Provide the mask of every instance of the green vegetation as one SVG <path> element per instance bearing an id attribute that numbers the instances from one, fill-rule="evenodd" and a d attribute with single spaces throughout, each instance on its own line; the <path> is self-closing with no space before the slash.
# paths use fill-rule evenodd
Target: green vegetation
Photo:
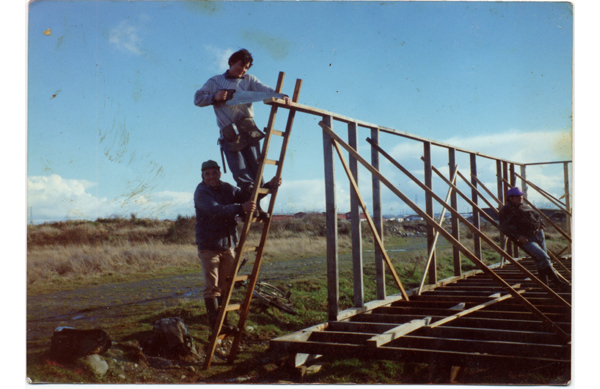
<path id="1" fill-rule="evenodd" d="M 209 371 L 203 371 L 199 365 L 167 369 L 149 368 L 123 351 L 126 345 L 144 342 L 151 332 L 155 321 L 161 318 L 177 316 L 183 319 L 200 350 L 209 339 L 205 307 L 198 293 L 202 285 L 194 238 L 194 218 L 179 217 L 175 222 L 141 219 L 133 216 L 129 219 L 115 218 L 47 224 L 28 227 L 28 310 L 27 373 L 33 382 L 77 383 L 199 383 L 270 383 L 279 382 L 420 384 L 429 382 L 427 366 L 385 361 L 366 361 L 354 359 L 324 361 L 325 368 L 301 379 L 297 370 L 290 366 L 289 356 L 268 351 L 270 339 L 327 321 L 327 286 L 324 255 L 326 250 L 324 218 L 315 215 L 302 219 L 288 219 L 272 223 L 260 277 L 268 277 L 267 282 L 291 292 L 297 315 L 291 315 L 253 300 L 246 325 L 245 338 L 233 366 L 217 361 Z M 62 325 L 88 328 L 100 326 L 109 333 L 115 343 L 107 359 L 111 367 L 107 376 L 95 377 L 79 363 L 63 366 L 51 361 L 47 354 L 53 329 Z M 427 258 L 425 237 L 403 237 L 404 227 L 401 223 L 386 223 L 385 239 L 386 249 L 406 290 L 419 286 Z M 340 309 L 353 307 L 352 263 L 349 222 L 339 221 L 339 239 Z M 374 244 L 372 234 L 363 226 L 363 265 L 365 301 L 375 300 Z M 452 246 L 440 237 L 436 251 L 438 280 L 453 275 Z M 559 251 L 565 244 L 559 235 L 548 232 L 548 246 Z M 483 244 L 484 262 L 493 263 L 501 257 Z M 389 295 L 399 291 L 388 271 L 386 283 Z M 234 301 L 241 301 L 246 289 L 240 288 L 232 297 Z M 411 223 L 406 231 L 423 231 L 425 226 Z M 251 230 L 250 243 L 258 241 L 259 232 L 256 227 Z M 464 245 L 473 247 L 466 230 L 461 232 Z M 499 236 L 484 225 L 482 229 L 497 242 Z M 463 272 L 475 267 L 463 258 Z M 230 312 L 230 322 L 237 322 L 237 312 Z"/>

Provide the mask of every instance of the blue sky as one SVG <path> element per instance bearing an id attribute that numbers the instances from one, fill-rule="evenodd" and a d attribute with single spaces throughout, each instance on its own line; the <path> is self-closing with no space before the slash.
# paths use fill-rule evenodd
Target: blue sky
<path id="1" fill-rule="evenodd" d="M 301 2 L 39 1 L 30 4 L 28 32 L 28 142 L 27 147 L 28 207 L 35 221 L 96 218 L 114 215 L 165 218 L 193 214 L 192 194 L 200 179 L 200 163 L 208 158 L 221 161 L 216 142 L 218 131 L 212 109 L 193 106 L 193 94 L 211 76 L 225 71 L 228 55 L 241 48 L 249 49 L 256 59 L 250 73 L 274 87 L 279 70 L 287 73 L 283 91 L 291 96 L 296 78 L 304 80 L 299 103 L 518 162 L 571 160 L 572 109 L 573 9 L 571 3 L 465 2 Z M 322 137 L 318 117 L 297 114 L 275 212 L 324 211 Z M 420 143 L 393 136 L 383 136 L 382 146 L 418 177 L 423 178 Z M 557 196 L 562 196 L 562 167 L 529 168 L 528 178 Z M 384 164 L 381 170 L 411 198 L 423 205 L 423 193 L 392 167 Z M 349 211 L 349 185 L 340 164 L 336 168 L 339 212 Z M 384 214 L 413 213 L 398 198 L 384 189 Z M 485 183 L 495 183 L 495 166 L 481 159 L 478 168 Z M 266 126 L 270 108 L 261 103 L 254 105 L 258 127 Z M 446 149 L 434 149 L 434 165 L 447 172 Z M 361 194 L 370 201 L 370 178 L 364 168 L 361 173 Z M 360 129 L 359 152 L 369 157 L 368 130 Z M 433 186 L 442 198 L 448 189 L 437 179 Z M 284 128 L 287 111 L 279 110 L 277 127 Z M 461 171 L 468 172 L 468 158 L 461 155 L 458 162 Z M 333 128 L 345 137 L 345 126 L 337 122 Z M 233 183 L 230 173 L 222 178 Z"/>

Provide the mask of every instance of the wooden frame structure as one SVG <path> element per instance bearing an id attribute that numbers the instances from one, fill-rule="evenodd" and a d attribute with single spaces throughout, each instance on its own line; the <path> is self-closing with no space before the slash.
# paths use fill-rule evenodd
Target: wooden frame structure
<path id="1" fill-rule="evenodd" d="M 325 170 L 327 246 L 328 322 L 271 341 L 271 347 L 301 354 L 330 355 L 363 355 L 370 358 L 423 361 L 481 366 L 498 364 L 523 367 L 551 363 L 570 367 L 570 293 L 557 293 L 536 277 L 532 261 L 518 257 L 519 245 L 501 234 L 499 244 L 486 236 L 480 229 L 482 218 L 497 228 L 498 224 L 481 206 L 481 201 L 496 214 L 506 198 L 506 191 L 520 180 L 522 191 L 535 190 L 565 213 L 570 227 L 569 161 L 553 162 L 564 165 L 565 201 L 552 196 L 526 178 L 526 166 L 543 164 L 523 164 L 498 158 L 296 103 L 287 108 L 281 100 L 271 99 L 266 104 L 321 117 Z M 384 247 L 381 196 L 381 183 L 426 221 L 428 258 L 423 278 L 418 288 L 406 292 Z M 337 240 L 337 212 L 335 192 L 335 158 L 337 154 L 351 185 L 351 212 L 353 255 L 354 307 L 340 312 Z M 380 136 L 383 132 L 423 143 L 424 182 L 420 181 L 380 146 Z M 364 302 L 363 267 L 360 214 L 361 210 L 365 215 L 375 241 L 376 301 Z M 380 171 L 380 157 L 383 157 L 420 187 L 425 195 L 425 210 L 421 208 L 388 180 Z M 440 235 L 453 246 L 453 277 L 439 281 L 436 270 L 436 244 Z M 372 217 L 362 197 L 358 185 L 358 168 L 360 164 L 372 174 L 373 206 Z M 493 160 L 496 166 L 496 194 L 477 177 L 477 162 L 482 158 Z M 432 164 L 433 147 L 444 148 L 448 151 L 449 179 Z M 560 253 L 551 254 L 555 267 L 566 281 L 571 279 L 571 257 L 562 255 L 567 248 Z M 358 128 L 370 130 L 371 160 L 367 161 L 358 152 Z M 473 233 L 473 253 L 460 242 L 459 221 Z M 483 243 L 501 256 L 501 262 L 492 266 L 483 264 Z M 470 177 L 466 177 L 459 171 L 456 162 L 458 152 L 469 155 Z M 449 187 L 444 201 L 432 189 L 434 173 Z M 457 209 L 459 196 L 471 206 L 472 219 L 468 220 Z M 400 292 L 388 296 L 385 281 L 387 268 Z M 347 124 L 348 142 L 344 141 L 333 129 L 334 121 Z M 478 270 L 462 273 L 461 258 L 473 262 Z M 540 212 L 555 229 L 570 243 L 569 226 L 565 232 Z M 434 219 L 434 200 L 444 208 L 439 220 Z M 525 327 L 536 340 L 532 343 L 514 332 L 523 333 Z M 460 178 L 470 189 L 470 193 L 461 192 L 456 183 Z M 442 225 L 446 213 L 450 213 L 450 232 Z M 522 356 L 511 354 L 516 349 L 524 351 Z M 489 353 L 487 347 L 493 350 L 503 348 L 503 352 Z M 457 323 L 467 323 L 462 329 L 457 329 Z M 466 338 L 454 338 L 458 332 Z M 511 322 L 505 326 L 499 323 L 507 320 Z M 453 338 L 446 337 L 451 331 Z"/>

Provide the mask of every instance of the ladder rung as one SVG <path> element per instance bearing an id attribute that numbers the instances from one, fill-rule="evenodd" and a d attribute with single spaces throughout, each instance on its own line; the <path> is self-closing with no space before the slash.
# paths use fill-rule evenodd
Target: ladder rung
<path id="1" fill-rule="evenodd" d="M 267 164 L 272 165 L 278 165 L 279 161 L 274 160 L 265 158 L 264 162 Z"/>
<path id="2" fill-rule="evenodd" d="M 241 304 L 231 304 L 226 306 L 226 312 L 235 311 L 240 309 L 241 308 Z"/>
<path id="3" fill-rule="evenodd" d="M 259 188 L 258 191 L 259 194 L 268 194 L 270 193 L 270 189 L 268 188 Z"/>
<path id="4" fill-rule="evenodd" d="M 258 251 L 258 247 L 256 246 L 245 246 L 242 251 L 243 253 L 248 252 L 254 252 Z"/>
<path id="5" fill-rule="evenodd" d="M 284 132 L 272 129 L 271 132 L 271 134 L 276 135 L 283 137 L 284 136 Z"/>
<path id="6" fill-rule="evenodd" d="M 234 278 L 234 282 L 243 281 L 247 280 L 249 277 L 249 275 L 245 274 L 247 275 L 239 275 L 235 277 Z"/>

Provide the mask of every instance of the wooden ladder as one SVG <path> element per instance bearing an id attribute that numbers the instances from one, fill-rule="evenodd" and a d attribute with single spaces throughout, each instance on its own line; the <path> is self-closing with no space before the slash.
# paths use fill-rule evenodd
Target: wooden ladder
<path id="1" fill-rule="evenodd" d="M 234 362 L 243 332 L 254 290 L 257 280 L 268 232 L 272 218 L 278 186 L 269 189 L 259 187 L 263 177 L 264 168 L 266 164 L 278 166 L 274 181 L 278 182 L 281 177 L 284 160 L 295 115 L 295 110 L 290 108 L 286 128 L 284 132 L 273 129 L 278 107 L 272 104 L 268 125 L 265 130 L 266 135 L 264 139 L 262 152 L 259 164 L 259 169 L 255 178 L 251 199 L 256 202 L 259 194 L 271 194 L 268 210 L 269 218 L 265 220 L 256 220 L 251 212 L 246 213 L 243 228 L 241 232 L 239 242 L 235 250 L 235 270 L 220 305 L 215 326 L 211 335 L 204 365 L 204 369 L 209 369 L 211 365 L 218 341 L 230 335 L 219 335 L 227 312 L 234 311 L 239 311 L 239 321 L 237 325 L 239 332 L 235 334 L 228 361 L 229 365 Z M 254 247 L 246 247 L 246 242 L 252 223 L 262 223 L 263 227 L 259 245 Z M 247 281 L 247 290 L 242 304 L 229 304 L 235 285 L 238 281 Z M 267 158 L 269 148 L 272 135 L 281 136 L 283 140 L 279 160 L 271 160 Z M 252 270 L 250 274 L 242 275 L 238 274 L 242 261 L 242 255 L 249 252 L 255 252 L 256 256 Z M 297 103 L 303 80 L 297 79 L 292 102 Z M 276 88 L 276 93 L 281 93 L 285 74 L 280 71 Z"/>

